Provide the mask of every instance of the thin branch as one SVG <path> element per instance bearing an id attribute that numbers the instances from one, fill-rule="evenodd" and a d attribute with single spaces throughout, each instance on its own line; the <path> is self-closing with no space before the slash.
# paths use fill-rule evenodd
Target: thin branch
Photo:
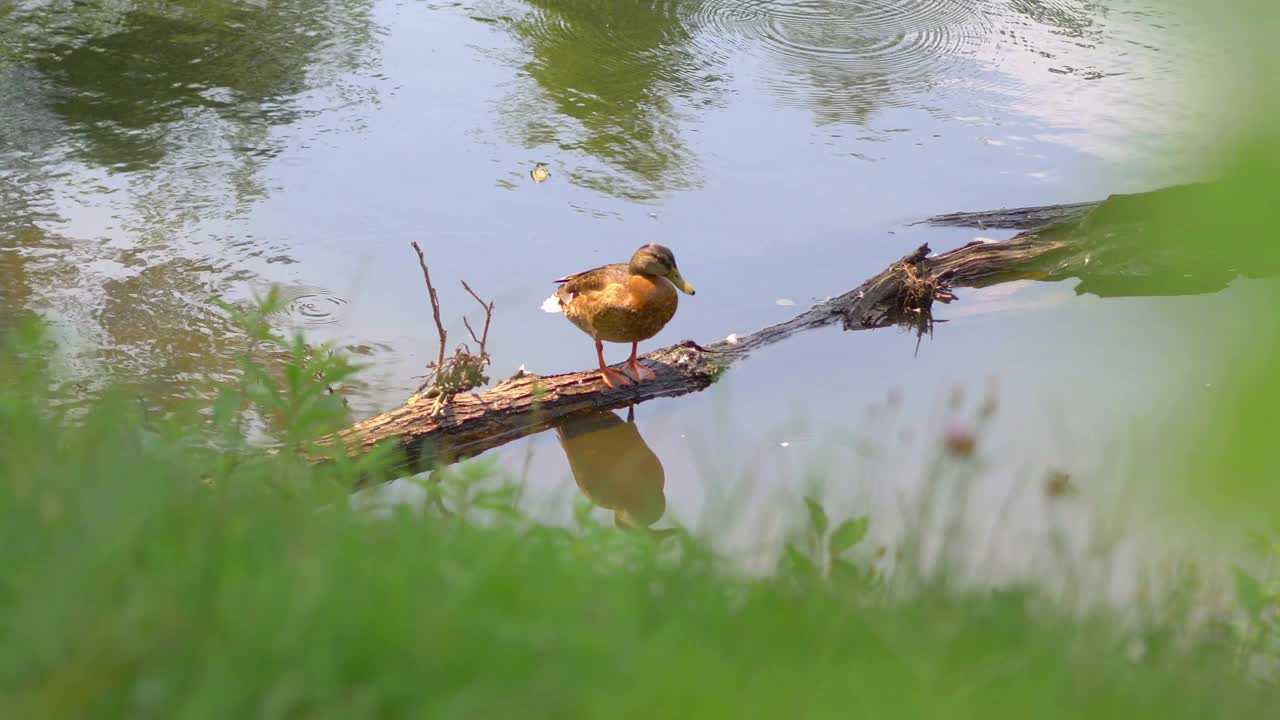
<path id="1" fill-rule="evenodd" d="M 473 341 L 480 345 L 481 341 L 470 325 L 468 320 L 464 315 L 463 319 L 463 323 L 465 327 Z M 481 352 L 483 355 L 483 345 L 481 345 Z"/>
<path id="2" fill-rule="evenodd" d="M 443 366 L 447 337 L 447 333 L 442 323 L 439 302 L 437 292 L 432 283 L 423 252 L 416 241 L 411 241 L 411 245 L 417 254 L 419 261 L 428 290 L 435 323 L 438 331 L 440 343 L 436 366 L 437 370 Z"/>
<path id="3" fill-rule="evenodd" d="M 481 337 L 476 340 L 474 330 L 473 332 L 468 324 L 467 327 L 472 337 L 479 345 L 479 349 L 481 356 L 485 356 L 487 339 L 492 316 L 495 307 L 493 302 L 486 303 L 465 281 L 461 281 L 464 288 L 484 309 L 486 317 Z M 464 324 L 466 324 L 465 316 L 464 318 Z"/>

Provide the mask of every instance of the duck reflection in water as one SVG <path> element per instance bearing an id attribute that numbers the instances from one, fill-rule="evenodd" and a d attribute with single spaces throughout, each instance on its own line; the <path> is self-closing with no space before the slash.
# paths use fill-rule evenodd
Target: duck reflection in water
<path id="1" fill-rule="evenodd" d="M 590 410 L 570 416 L 556 427 L 557 436 L 568 458 L 571 470 L 581 491 L 593 504 L 614 511 L 615 525 L 626 528 L 647 528 L 661 518 L 665 512 L 664 469 L 659 459 L 642 438 L 634 421 L 634 408 L 630 408 L 625 421 L 611 411 Z"/>

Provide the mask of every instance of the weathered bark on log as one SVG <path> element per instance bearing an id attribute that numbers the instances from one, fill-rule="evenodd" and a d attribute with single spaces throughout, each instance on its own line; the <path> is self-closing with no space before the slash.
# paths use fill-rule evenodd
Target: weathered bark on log
<path id="1" fill-rule="evenodd" d="M 1089 222 L 1096 226 L 1102 225 L 1112 227 L 1166 214 L 1171 207 L 1204 198 L 1209 193 L 1222 191 L 1220 184 L 1213 182 L 1199 182 L 1168 187 L 1146 192 L 1126 194 L 1114 194 L 1101 201 L 1096 201 L 971 212 L 956 212 L 931 217 L 913 224 L 990 229 L 1042 230 L 1054 226 L 1074 225 L 1089 216 Z"/>
<path id="2" fill-rule="evenodd" d="M 420 470 L 477 454 L 555 425 L 557 421 L 580 411 L 617 409 L 656 398 L 684 395 L 706 389 L 732 364 L 748 356 L 753 350 L 775 343 L 802 331 L 841 322 L 845 330 L 864 330 L 900 323 L 920 327 L 934 298 L 947 303 L 954 298 L 946 288 L 980 286 L 1022 277 L 1058 278 L 1078 264 L 1070 258 L 1070 240 L 1026 233 L 1000 243 L 975 243 L 932 257 L 927 244 L 852 290 L 813 307 L 794 318 L 733 340 L 724 339 L 702 345 L 689 340 L 648 353 L 640 359 L 657 374 L 656 380 L 612 389 L 604 386 L 596 370 L 541 377 L 527 374 L 513 377 L 484 392 L 458 394 L 439 418 L 433 418 L 429 401 L 405 405 L 356 424 L 327 440 L 344 445 L 349 453 L 360 454 L 383 442 L 398 442 L 412 466 Z"/>
<path id="3" fill-rule="evenodd" d="M 1005 229 L 1032 230 L 1044 228 L 1060 223 L 1078 220 L 1098 206 L 1099 202 L 1084 202 L 1082 203 L 1052 205 L 973 212 L 956 212 L 931 217 L 913 224 L 925 224 L 938 226 L 971 227 L 982 229 Z"/>

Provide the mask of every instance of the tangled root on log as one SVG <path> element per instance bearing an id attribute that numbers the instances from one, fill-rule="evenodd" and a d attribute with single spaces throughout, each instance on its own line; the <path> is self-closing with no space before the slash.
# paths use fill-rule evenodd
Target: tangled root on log
<path id="1" fill-rule="evenodd" d="M 917 351 L 924 334 L 932 335 L 935 322 L 932 312 L 934 302 L 949 303 L 956 299 L 949 282 L 943 277 L 930 271 L 927 258 L 929 250 L 927 245 L 922 245 L 917 251 L 891 266 L 888 271 L 889 281 L 892 285 L 883 302 L 878 304 L 874 312 L 862 319 L 862 327 L 873 328 L 899 326 L 915 333 L 917 340 Z"/>
<path id="2" fill-rule="evenodd" d="M 927 333 L 932 337 L 935 320 L 932 314 L 932 308 L 935 301 L 949 303 L 956 299 L 947 282 L 935 276 L 922 268 L 920 263 L 902 263 L 903 286 L 896 299 L 897 305 L 898 324 L 916 333 L 917 342 L 916 347 L 917 352 L 923 336 Z"/>

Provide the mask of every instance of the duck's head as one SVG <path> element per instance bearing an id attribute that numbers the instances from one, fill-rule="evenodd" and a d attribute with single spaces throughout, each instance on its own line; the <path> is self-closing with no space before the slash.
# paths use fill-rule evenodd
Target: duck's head
<path id="1" fill-rule="evenodd" d="M 641 247 L 634 254 L 629 264 L 630 270 L 635 273 L 652 276 L 666 278 L 679 290 L 690 295 L 695 295 L 695 288 L 680 275 L 672 250 L 662 245 L 652 243 Z"/>

